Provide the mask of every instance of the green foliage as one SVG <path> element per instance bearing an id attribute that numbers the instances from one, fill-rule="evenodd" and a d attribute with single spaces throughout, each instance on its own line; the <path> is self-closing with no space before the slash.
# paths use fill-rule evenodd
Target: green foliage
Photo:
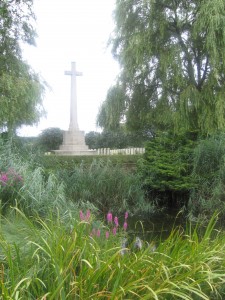
<path id="1" fill-rule="evenodd" d="M 109 157 L 109 156 L 102 155 L 102 156 L 98 155 L 94 156 L 67 156 L 47 155 L 36 156 L 36 165 L 40 166 L 47 171 L 54 172 L 58 170 L 65 169 L 63 170 L 73 171 L 77 166 L 79 167 L 81 163 L 83 165 L 86 167 L 90 166 L 93 163 L 94 159 L 97 163 L 103 162 L 105 164 L 107 164 L 109 160 L 113 165 L 120 165 L 126 169 L 136 169 L 136 164 L 138 159 L 142 157 L 142 155 L 114 155 Z"/>
<path id="2" fill-rule="evenodd" d="M 140 159 L 138 163 L 138 168 L 142 178 L 145 188 L 148 189 L 149 193 L 155 196 L 158 194 L 164 195 L 165 198 L 170 201 L 176 200 L 176 196 L 187 198 L 187 193 L 195 187 L 195 183 L 191 175 L 192 171 L 192 163 L 193 151 L 195 144 L 188 135 L 175 135 L 167 133 L 161 133 L 152 138 L 153 139 L 146 144 L 146 150 L 143 159 Z"/>
<path id="3" fill-rule="evenodd" d="M 14 136 L 14 139 L 13 139 L 16 149 L 16 151 L 20 153 L 21 156 L 27 158 L 31 159 L 35 155 L 40 152 L 38 147 L 37 146 L 37 141 L 38 137 L 34 136 L 33 138 L 32 136 L 28 137 Z"/>
<path id="4" fill-rule="evenodd" d="M 17 198 L 19 189 L 20 189 L 23 183 L 23 179 L 22 176 L 17 173 L 14 169 L 10 168 L 6 170 L 0 170 L 0 197 L 1 213 L 5 214 L 5 212 L 9 207 L 9 206 L 14 204 L 14 199 Z"/>
<path id="5" fill-rule="evenodd" d="M 0 89 L 1 93 L 0 100 L 1 107 L 0 118 L 0 128 L 7 128 L 10 134 L 14 130 L 22 125 L 31 125 L 37 122 L 44 113 L 44 110 L 42 106 L 42 95 L 44 90 L 44 86 L 41 82 L 37 74 L 35 74 L 27 64 L 18 60 L 18 65 L 11 65 L 12 68 L 9 73 L 4 72 L 0 73 Z"/>
<path id="6" fill-rule="evenodd" d="M 0 199 L 4 212 L 10 205 L 13 206 L 17 205 L 21 209 L 28 215 L 34 215 L 36 214 L 45 215 L 50 211 L 53 213 L 63 212 L 68 208 L 74 209 L 75 205 L 66 201 L 63 183 L 57 180 L 56 176 L 50 172 L 47 174 L 42 168 L 37 166 L 38 165 L 31 152 L 29 158 L 27 155 L 23 157 L 10 142 L 0 145 L 0 170 L 2 171 L 0 176 L 3 180 L 0 189 Z M 18 181 L 19 177 L 22 179 Z"/>
<path id="7" fill-rule="evenodd" d="M 70 205 L 66 200 L 65 195 L 64 186 L 62 182 L 59 182 L 54 174 L 50 174 L 46 177 L 44 171 L 40 168 L 36 168 L 33 170 L 25 167 L 23 174 L 24 181 L 22 186 L 17 197 L 18 207 L 20 207 L 26 214 L 30 215 L 38 213 L 40 215 L 45 215 L 48 211 L 52 211 L 53 213 L 57 213 L 57 208 L 60 212 L 66 210 L 66 207 Z"/>
<path id="8" fill-rule="evenodd" d="M 141 132 L 133 132 L 129 133 L 125 131 L 126 130 L 120 128 L 120 129 L 114 131 L 106 130 L 100 133 L 96 132 L 90 132 L 85 135 L 85 141 L 88 146 L 92 149 L 104 148 L 117 149 L 121 149 L 129 147 L 143 147 L 144 141 L 148 138 Z"/>
<path id="9" fill-rule="evenodd" d="M 17 193 L 13 193 L 10 205 L 16 205 L 23 210 L 26 214 L 31 215 L 38 213 L 44 216 L 49 210 L 56 213 L 56 210 L 64 211 L 70 207 L 73 209 L 77 207 L 77 204 L 82 205 L 86 203 L 95 206 L 101 210 L 105 211 L 111 208 L 115 211 L 129 210 L 133 212 L 141 211 L 152 212 L 154 207 L 145 202 L 143 192 L 141 188 L 141 183 L 134 173 L 127 170 L 130 166 L 129 163 L 135 160 L 128 156 L 129 160 L 121 156 L 120 159 L 127 163 L 124 167 L 122 163 L 118 164 L 118 157 L 112 163 L 106 157 L 105 162 L 99 158 L 95 160 L 91 157 L 83 157 L 88 160 L 82 163 L 82 158 L 78 157 L 71 157 L 45 156 L 33 157 L 21 156 L 19 152 L 9 144 L 3 144 L 0 150 L 0 170 L 14 169 L 22 176 L 23 180 L 22 185 Z"/>
<path id="10" fill-rule="evenodd" d="M 81 164 L 70 171 L 64 170 L 59 170 L 57 173 L 58 178 L 65 184 L 66 197 L 76 203 L 84 202 L 90 202 L 101 211 L 105 213 L 110 210 L 116 212 L 128 210 L 132 212 L 143 211 L 147 212 L 153 210 L 153 206 L 147 204 L 147 203 L 144 199 L 144 193 L 142 189 L 142 184 L 138 175 L 127 171 L 120 166 L 122 165 L 114 165 L 111 161 L 105 162 L 99 160 L 97 161 L 93 161 L 91 165 L 87 166 L 88 165 Z"/>
<path id="11" fill-rule="evenodd" d="M 32 10 L 33 0 L 22 0 L 20 1 L 12 0 L 10 1 L 1 1 L 0 14 L 1 18 L 0 37 L 1 53 L 7 52 L 7 56 L 9 54 L 19 56 L 21 53 L 19 42 L 22 41 L 31 44 L 36 44 L 34 39 L 36 35 L 33 25 L 34 15 Z"/>
<path id="12" fill-rule="evenodd" d="M 127 101 L 127 98 L 121 86 L 117 84 L 116 86 L 111 87 L 108 91 L 106 100 L 103 103 L 99 111 L 97 118 L 97 122 L 98 126 L 103 127 L 107 130 L 118 130 L 120 127 L 121 117 L 123 114 L 125 110 L 125 106 Z"/>
<path id="13" fill-rule="evenodd" d="M 99 145 L 99 138 L 100 140 L 101 133 L 92 131 L 85 134 L 85 142 L 87 146 L 88 144 L 89 149 L 95 149 L 102 148 Z"/>
<path id="14" fill-rule="evenodd" d="M 209 179 L 210 182 L 216 175 L 222 166 L 223 158 L 224 160 L 225 150 L 225 138 L 224 134 L 217 134 L 219 135 L 214 135 L 205 139 L 200 140 L 197 145 L 197 146 L 194 151 L 194 174 L 200 179 L 204 180 Z"/>
<path id="15" fill-rule="evenodd" d="M 11 135 L 16 128 L 24 124 L 27 125 L 31 125 L 37 122 L 44 112 L 42 105 L 42 98 L 45 85 L 39 77 L 22 58 L 21 42 L 25 42 L 30 44 L 34 44 L 35 32 L 33 28 L 33 24 L 34 16 L 32 10 L 33 0 L 23 0 L 19 1 L 14 0 L 10 1 L 1 1 L 0 8 L 0 17 L 1 21 L 0 32 L 0 63 L 1 67 L 0 72 L 0 104 L 1 108 L 0 115 L 0 129 L 6 129 Z"/>
<path id="16" fill-rule="evenodd" d="M 43 130 L 39 136 L 38 135 L 37 143 L 36 145 L 41 148 L 44 152 L 47 152 L 53 150 L 57 150 L 62 143 L 63 141 L 63 131 L 59 128 L 48 128 L 44 130 Z"/>
<path id="17" fill-rule="evenodd" d="M 198 130 L 203 133 L 211 133 L 224 128 L 225 122 L 224 93 L 225 33 L 224 21 L 225 17 L 225 4 L 223 0 L 185 1 L 179 1 L 169 0 L 157 1 L 117 0 L 114 14 L 115 28 L 110 40 L 113 54 L 121 66 L 121 73 L 114 90 L 120 89 L 121 96 L 119 98 L 114 92 L 115 98 L 109 94 L 102 106 L 101 110 L 104 127 L 113 124 L 117 124 L 120 119 L 126 120 L 126 125 L 133 129 L 147 129 L 151 131 L 160 130 L 173 127 L 177 130 Z M 110 109 L 117 100 L 118 104 L 115 110 Z"/>
<path id="18" fill-rule="evenodd" d="M 116 235 L 112 235 L 112 227 L 96 219 L 93 214 L 81 222 L 78 217 L 79 208 L 66 198 L 65 194 L 72 191 L 77 201 L 75 194 L 82 200 L 90 199 L 93 203 L 106 210 L 111 208 L 115 211 L 121 211 L 127 207 L 137 210 L 141 203 L 146 211 L 147 203 L 143 201 L 140 189 L 142 182 L 138 176 L 131 176 L 112 164 L 108 163 L 93 162 L 90 166 L 82 164 L 69 170 L 59 170 L 57 177 L 53 174 L 48 175 L 40 168 L 35 168 L 32 161 L 25 162 L 21 156 L 16 153 L 9 143 L 0 144 L 0 169 L 7 171 L 10 166 L 23 177 L 23 183 L 15 200 L 15 204 L 22 208 L 29 218 L 16 208 L 9 210 L 6 218 L 0 218 L 0 289 L 2 299 L 85 299 L 107 298 L 112 299 L 153 299 L 158 300 L 171 299 L 183 299 L 190 300 L 195 299 L 216 300 L 223 299 L 225 295 L 224 285 L 225 277 L 225 233 L 215 229 L 217 215 L 213 216 L 205 229 L 188 225 L 186 231 L 179 228 L 173 230 L 166 240 L 159 239 L 156 243 L 156 249 L 152 249 L 152 241 L 143 241 L 143 247 L 140 251 L 136 251 L 128 245 L 126 249 L 121 248 L 121 239 L 125 236 L 129 238 L 129 233 L 119 229 Z M 194 168 L 196 175 L 206 161 L 212 162 L 211 172 L 217 174 L 223 171 L 220 160 L 223 156 L 223 141 L 221 136 L 219 142 L 216 138 L 212 139 L 212 144 L 205 142 L 210 152 L 202 142 L 196 152 Z M 185 136 L 177 136 L 173 139 L 168 135 L 155 138 L 155 148 L 152 142 L 155 155 L 157 147 L 161 149 L 161 143 L 171 155 L 172 160 L 172 151 L 183 168 L 182 160 L 188 158 L 192 150 L 193 143 Z M 101 230 L 100 237 L 94 233 L 93 229 Z M 163 161 L 168 169 L 168 174 L 173 173 L 167 164 Z M 110 231 L 110 237 L 106 238 L 106 231 Z M 177 170 L 177 162 L 173 161 Z M 61 158 L 65 160 L 71 166 L 67 159 Z M 213 141 L 216 145 L 214 150 Z"/>
<path id="19" fill-rule="evenodd" d="M 198 183 L 197 188 L 192 191 L 189 202 L 189 211 L 191 217 L 197 217 L 208 218 L 214 213 L 215 209 L 220 210 L 221 216 L 225 216 L 225 199 L 224 195 L 225 187 L 225 170 L 224 166 L 225 152 L 225 138 L 224 134 L 217 134 L 219 135 L 214 135 L 205 139 L 200 140 L 194 152 L 193 167 L 193 176 L 196 182 Z"/>
<path id="20" fill-rule="evenodd" d="M 74 216 L 65 219 L 57 217 L 44 220 L 38 217 L 31 220 L 24 217 L 22 213 L 16 210 L 12 217 L 2 223 L 0 229 L 0 272 L 1 276 L 0 287 L 3 299 L 13 299 L 17 298 L 26 299 L 100 299 L 153 299 L 158 300 L 171 299 L 181 299 L 190 300 L 194 299 L 215 300 L 223 299 L 224 295 L 223 287 L 225 278 L 225 259 L 224 250 L 225 238 L 223 233 L 214 230 L 215 218 L 210 221 L 204 232 L 200 234 L 198 227 L 194 228 L 190 227 L 186 233 L 174 228 L 167 240 L 158 242 L 156 251 L 152 252 L 147 246 L 143 250 L 133 253 L 129 247 L 125 255 L 121 255 L 121 242 L 120 237 L 116 235 L 111 239 L 107 239 L 103 236 L 97 237 L 90 237 L 92 223 L 88 221 L 80 221 Z"/>

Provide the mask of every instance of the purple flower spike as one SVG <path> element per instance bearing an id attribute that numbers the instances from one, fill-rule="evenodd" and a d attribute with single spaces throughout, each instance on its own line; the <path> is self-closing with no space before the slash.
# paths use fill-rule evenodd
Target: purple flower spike
<path id="1" fill-rule="evenodd" d="M 119 226 L 118 219 L 118 217 L 115 217 L 114 220 L 114 222 L 117 228 Z"/>
<path id="2" fill-rule="evenodd" d="M 125 231 L 127 230 L 127 226 L 128 226 L 127 222 L 124 222 L 124 223 L 123 227 Z"/>
<path id="3" fill-rule="evenodd" d="M 87 210 L 85 220 L 88 221 L 89 221 L 91 214 L 90 210 Z"/>
<path id="4" fill-rule="evenodd" d="M 109 237 L 109 231 L 106 231 L 105 236 L 106 234 L 106 239 L 110 238 Z"/>
<path id="5" fill-rule="evenodd" d="M 112 215 L 113 214 L 109 212 L 107 215 L 107 219 L 108 223 L 111 223 L 112 221 L 112 217 L 113 219 Z"/>
<path id="6" fill-rule="evenodd" d="M 80 218 L 80 220 L 83 221 L 85 219 L 82 211 L 79 212 Z"/>
<path id="7" fill-rule="evenodd" d="M 114 236 L 115 234 L 116 236 L 117 229 L 115 226 L 112 231 Z"/>
<path id="8" fill-rule="evenodd" d="M 125 220 L 127 220 L 128 216 L 128 212 L 125 212 Z"/>
<path id="9" fill-rule="evenodd" d="M 97 236 L 100 237 L 100 229 L 98 229 L 97 232 Z"/>

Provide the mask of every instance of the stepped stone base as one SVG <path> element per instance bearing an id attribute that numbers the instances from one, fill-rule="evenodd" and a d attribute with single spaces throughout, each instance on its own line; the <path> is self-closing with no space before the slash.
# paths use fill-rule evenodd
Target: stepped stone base
<path id="1" fill-rule="evenodd" d="M 63 143 L 60 147 L 59 150 L 54 150 L 55 155 L 75 155 L 73 156 L 80 155 L 93 155 L 97 154 L 97 150 L 89 150 L 88 146 L 85 143 L 84 131 L 74 130 L 68 130 L 70 131 L 65 131 L 63 135 Z"/>
<path id="2" fill-rule="evenodd" d="M 95 150 L 91 150 L 81 151 L 83 150 L 79 151 L 80 150 L 76 151 L 70 151 L 58 150 L 54 150 L 54 152 L 56 155 L 63 156 L 86 156 L 97 155 L 97 151 Z"/>

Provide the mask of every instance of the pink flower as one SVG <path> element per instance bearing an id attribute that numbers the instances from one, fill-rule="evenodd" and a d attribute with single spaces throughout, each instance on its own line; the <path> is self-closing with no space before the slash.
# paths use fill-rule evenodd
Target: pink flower
<path id="1" fill-rule="evenodd" d="M 100 237 L 100 229 L 98 229 L 97 232 L 97 236 Z"/>
<path id="2" fill-rule="evenodd" d="M 118 217 L 115 217 L 114 220 L 114 222 L 117 228 L 119 226 L 118 219 Z"/>
<path id="3" fill-rule="evenodd" d="M 83 221 L 85 219 L 82 211 L 79 212 L 80 218 L 80 220 Z"/>
<path id="4" fill-rule="evenodd" d="M 128 212 L 125 212 L 125 221 L 128 217 Z"/>
<path id="5" fill-rule="evenodd" d="M 114 236 L 115 234 L 116 236 L 117 229 L 115 226 L 112 231 Z"/>
<path id="6" fill-rule="evenodd" d="M 109 237 L 109 231 L 106 231 L 105 235 L 107 240 Z"/>
<path id="7" fill-rule="evenodd" d="M 91 214 L 90 210 L 87 210 L 85 220 L 88 221 L 89 221 Z"/>
<path id="8" fill-rule="evenodd" d="M 113 214 L 109 212 L 107 215 L 107 219 L 108 223 L 111 223 L 112 221 L 112 217 L 113 219 L 112 215 Z"/>
<path id="9" fill-rule="evenodd" d="M 126 232 L 126 230 L 128 225 L 126 221 L 125 220 L 123 227 Z"/>
<path id="10" fill-rule="evenodd" d="M 1 181 L 2 185 L 6 185 L 6 184 L 9 179 L 7 175 L 8 174 L 3 173 L 2 175 L 1 173 L 0 179 L 0 183 Z"/>

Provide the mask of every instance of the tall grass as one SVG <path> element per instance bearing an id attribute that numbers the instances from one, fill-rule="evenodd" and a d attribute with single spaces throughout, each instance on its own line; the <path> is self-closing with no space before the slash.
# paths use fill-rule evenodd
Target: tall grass
<path id="1" fill-rule="evenodd" d="M 58 180 L 56 176 L 52 173 L 46 175 L 45 171 L 41 167 L 37 167 L 35 161 L 35 157 L 33 156 L 25 158 L 17 151 L 11 142 L 3 143 L 0 139 L 0 176 L 4 170 L 6 174 L 10 169 L 21 178 L 19 187 L 17 186 L 10 180 L 5 183 L 0 182 L 0 192 L 1 212 L 7 213 L 7 208 L 10 212 L 10 206 L 17 206 L 25 213 L 28 215 L 32 215 L 36 214 L 44 216 L 50 211 L 55 213 L 60 211 L 63 213 L 69 209 L 72 210 L 77 210 L 77 206 L 70 201 L 66 201 L 64 185 L 62 181 Z"/>
<path id="2" fill-rule="evenodd" d="M 157 300 L 182 299 L 192 300 L 197 299 L 220 299 L 225 296 L 223 288 L 225 281 L 225 235 L 214 230 L 215 218 L 211 220 L 204 232 L 200 234 L 198 227 L 190 227 L 186 233 L 174 228 L 166 241 L 161 241 L 154 252 L 146 245 L 143 250 L 135 251 L 128 249 L 126 255 L 121 255 L 121 241 L 119 236 L 113 236 L 110 240 L 103 237 L 91 237 L 92 222 L 78 221 L 72 217 L 65 222 L 60 218 L 55 219 L 49 218 L 44 221 L 38 217 L 30 221 L 17 210 L 12 220 L 3 222 L 1 227 L 0 256 L 0 287 L 2 294 L 2 299 L 97 299 L 153 299 Z"/>
<path id="3" fill-rule="evenodd" d="M 27 170 L 24 173 L 24 183 L 22 187 L 19 192 L 20 206 L 22 209 L 28 213 L 32 213 L 32 211 L 36 211 L 39 214 L 43 215 L 48 211 L 54 209 L 62 209 L 68 205 L 65 198 L 64 188 L 63 184 L 58 181 L 56 177 L 51 173 L 46 179 L 43 171 L 41 168 L 37 168 L 33 170 Z"/>
<path id="4" fill-rule="evenodd" d="M 152 212 L 154 211 L 154 206 L 147 202 L 142 187 L 142 183 L 138 175 L 127 171 L 122 168 L 121 165 L 115 165 L 109 161 L 105 162 L 98 160 L 99 161 L 94 160 L 90 166 L 86 166 L 82 164 L 75 166 L 73 171 L 63 170 L 58 171 L 58 177 L 65 185 L 66 196 L 74 202 L 86 202 L 88 201 L 96 206 L 101 211 L 105 213 L 110 210 L 116 212 L 122 212 L 126 210 L 132 211 L 134 213 L 139 211 Z"/>
<path id="5" fill-rule="evenodd" d="M 110 210 L 116 212 L 121 212 L 128 210 L 133 213 L 152 213 L 155 209 L 154 205 L 146 201 L 141 181 L 138 175 L 127 171 L 117 164 L 116 165 L 109 161 L 94 160 L 90 165 L 74 165 L 73 170 L 61 169 L 55 171 L 47 172 L 37 164 L 34 155 L 30 158 L 21 156 L 21 151 L 17 152 L 11 143 L 5 143 L 0 146 L 0 170 L 10 168 L 15 169 L 17 173 L 21 175 L 23 179 L 23 184 L 21 188 L 13 193 L 13 199 L 8 202 L 0 191 L 0 200 L 13 206 L 17 205 L 21 209 L 28 214 L 37 213 L 43 215 L 47 211 L 55 208 L 64 210 L 69 207 L 80 205 L 87 204 L 105 213 Z M 10 191 L 14 188 L 10 186 Z"/>
<path id="6" fill-rule="evenodd" d="M 199 142 L 194 152 L 194 163 L 193 176 L 197 184 L 197 188 L 192 190 L 188 206 L 191 218 L 196 217 L 201 217 L 207 219 L 213 214 L 216 208 L 221 213 L 221 217 L 225 215 L 225 199 L 224 195 L 225 185 L 225 169 L 224 165 L 225 153 L 225 137 L 224 134 L 213 136 Z"/>

